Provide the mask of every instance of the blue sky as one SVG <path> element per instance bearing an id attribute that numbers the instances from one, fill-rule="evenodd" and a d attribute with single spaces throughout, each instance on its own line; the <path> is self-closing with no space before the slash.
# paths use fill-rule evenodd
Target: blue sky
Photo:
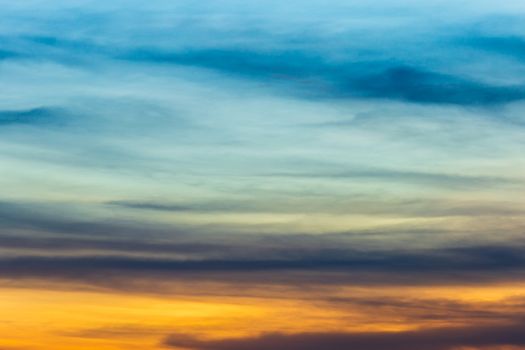
<path id="1" fill-rule="evenodd" d="M 3 94 L 0 114 L 4 199 L 7 204 L 36 207 L 43 211 L 55 206 L 93 220 L 124 220 L 139 218 L 162 224 L 207 225 L 250 232 L 254 224 L 261 232 L 305 232 L 320 233 L 398 225 L 418 228 L 436 225 L 443 229 L 459 219 L 463 228 L 496 210 L 487 227 L 498 226 L 502 212 L 517 214 L 523 209 L 519 198 L 511 195 L 523 188 L 523 133 L 521 112 L 525 95 L 522 76 L 525 42 L 520 35 L 521 5 L 491 6 L 490 2 L 466 2 L 459 8 L 447 0 L 421 4 L 414 2 L 381 2 L 372 6 L 357 2 L 306 2 L 303 7 L 293 3 L 217 2 L 212 3 L 171 2 L 131 3 L 71 2 L 66 5 L 53 1 L 5 5 L 1 60 Z M 441 223 L 428 222 L 429 218 L 444 218 Z M 453 215 L 448 206 L 466 214 Z M 519 221 L 510 231 L 520 230 Z"/>

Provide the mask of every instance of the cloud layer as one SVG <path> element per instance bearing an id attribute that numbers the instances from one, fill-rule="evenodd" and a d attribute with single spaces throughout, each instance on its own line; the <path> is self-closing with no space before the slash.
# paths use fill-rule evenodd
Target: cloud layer
<path id="1" fill-rule="evenodd" d="M 102 350 L 177 348 L 200 350 L 417 349 L 444 350 L 525 347 L 523 332 L 525 191 L 525 55 L 524 6 L 518 2 L 429 0 L 361 1 L 256 1 L 118 0 L 107 2 L 89 0 L 53 1 L 4 2 L 0 14 L 0 277 L 0 348 L 58 350 L 98 348 Z"/>

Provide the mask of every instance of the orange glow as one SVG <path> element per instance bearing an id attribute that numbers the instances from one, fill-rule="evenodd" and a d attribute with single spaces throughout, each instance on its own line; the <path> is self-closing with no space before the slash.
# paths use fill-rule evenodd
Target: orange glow
<path id="1" fill-rule="evenodd" d="M 392 288 L 386 293 L 376 288 L 343 288 L 332 291 L 327 290 L 305 293 L 298 291 L 271 297 L 237 295 L 218 297 L 185 295 L 181 294 L 152 296 L 130 293 L 100 292 L 95 291 L 4 288 L 0 290 L 0 323 L 1 345 L 6 347 L 62 350 L 69 349 L 98 349 L 105 350 L 162 348 L 161 341 L 171 333 L 180 333 L 213 339 L 252 336 L 266 332 L 280 332 L 291 333 L 325 331 L 401 331 L 427 326 L 448 326 L 452 321 L 424 320 L 417 317 L 417 310 L 409 308 L 401 314 L 388 302 L 394 300 L 414 301 L 427 300 L 427 305 L 433 306 L 433 300 L 462 303 L 470 308 L 493 309 L 512 307 L 512 298 L 525 295 L 525 286 L 503 286 L 465 287 L 450 288 Z M 386 300 L 384 308 L 377 312 L 370 313 L 366 306 L 356 301 L 363 299 Z M 455 320 L 460 324 L 468 321 L 468 316 Z M 233 291 L 223 290 L 221 294 L 225 295 Z M 29 330 L 32 337 L 26 337 Z"/>

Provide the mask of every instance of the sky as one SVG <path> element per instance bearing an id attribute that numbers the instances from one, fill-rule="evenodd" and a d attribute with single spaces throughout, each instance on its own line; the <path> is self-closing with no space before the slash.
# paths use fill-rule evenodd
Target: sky
<path id="1" fill-rule="evenodd" d="M 323 350 L 525 350 L 525 26 L 525 4 L 519 1 L 453 0 L 289 0 L 201 0 L 69 0 L 0 1 L 0 350 Z"/>

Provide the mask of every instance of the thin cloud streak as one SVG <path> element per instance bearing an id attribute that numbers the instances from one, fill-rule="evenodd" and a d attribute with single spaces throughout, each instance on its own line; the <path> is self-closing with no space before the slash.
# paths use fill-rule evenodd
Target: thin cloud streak
<path id="1" fill-rule="evenodd" d="M 522 280 L 525 273 L 524 249 L 513 247 L 479 247 L 454 248 L 403 252 L 365 250 L 353 251 L 349 248 L 318 249 L 314 251 L 288 248 L 280 253 L 279 249 L 263 252 L 271 257 L 250 258 L 246 257 L 234 259 L 227 256 L 247 253 L 241 248 L 242 252 L 228 247 L 221 258 L 153 258 L 133 256 L 116 256 L 79 254 L 75 256 L 51 257 L 21 255 L 0 260 L 0 278 L 23 281 L 23 280 L 60 281 L 103 286 L 110 289 L 113 282 L 116 286 L 133 285 L 133 281 L 147 280 L 152 289 L 168 280 L 194 280 L 230 283 L 293 285 L 297 283 L 315 286 L 330 285 L 371 285 L 398 286 L 465 284 L 474 284 Z M 196 246 L 198 254 L 211 247 Z M 212 252 L 222 248 L 212 246 Z"/>
<path id="2" fill-rule="evenodd" d="M 199 350 L 257 350 L 276 349 L 299 350 L 314 350 L 321 349 L 344 350 L 355 348 L 362 350 L 400 350 L 415 349 L 448 350 L 463 347 L 519 346 L 525 345 L 525 337 L 522 331 L 525 325 L 523 319 L 517 318 L 506 324 L 484 325 L 475 325 L 467 327 L 428 329 L 402 332 L 336 333 L 272 334 L 264 334 L 258 337 L 241 339 L 203 340 L 182 334 L 169 336 L 163 344 L 175 348 L 180 347 Z"/>
<path id="3" fill-rule="evenodd" d="M 0 110 L 0 127 L 4 126 L 13 125 L 59 125 L 65 123 L 65 114 L 62 110 L 45 107 L 39 107 L 26 110 Z"/>

